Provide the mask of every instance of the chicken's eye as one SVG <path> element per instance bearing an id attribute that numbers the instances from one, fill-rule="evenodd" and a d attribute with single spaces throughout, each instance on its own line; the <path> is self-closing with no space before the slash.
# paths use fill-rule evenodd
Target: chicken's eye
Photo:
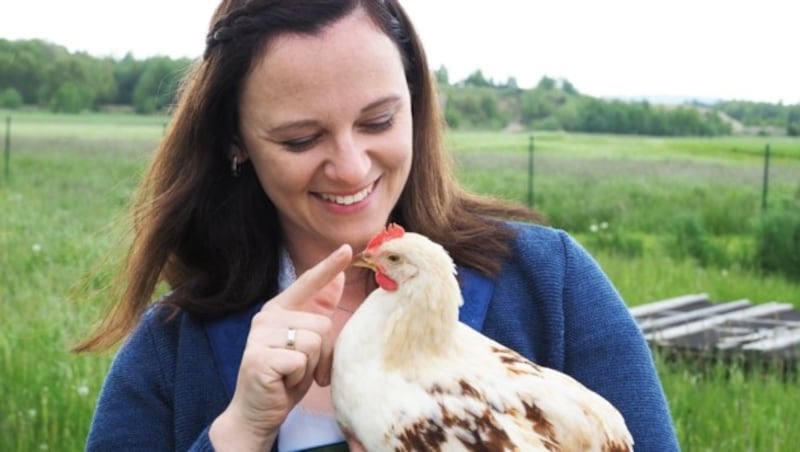
<path id="1" fill-rule="evenodd" d="M 400 260 L 401 259 L 399 255 L 395 254 L 391 254 L 387 256 L 387 258 L 388 260 L 393 263 L 398 263 Z"/>

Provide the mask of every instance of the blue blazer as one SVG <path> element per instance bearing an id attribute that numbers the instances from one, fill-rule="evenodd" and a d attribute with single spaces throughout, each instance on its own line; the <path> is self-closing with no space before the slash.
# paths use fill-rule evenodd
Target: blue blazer
<path id="1" fill-rule="evenodd" d="M 606 398 L 622 413 L 633 436 L 637 452 L 679 450 L 668 407 L 647 344 L 617 291 L 592 257 L 565 232 L 544 226 L 510 223 L 518 232 L 512 255 L 494 281 L 464 267 L 457 268 L 465 302 L 460 313 L 461 321 L 540 364 L 566 373 Z M 262 305 L 256 304 L 249 310 L 210 321 L 202 321 L 185 313 L 167 322 L 162 309 L 151 308 L 114 358 L 100 395 L 87 441 L 87 451 L 161 451 L 174 450 L 213 451 L 208 436 L 208 427 L 230 402 L 251 319 Z"/>

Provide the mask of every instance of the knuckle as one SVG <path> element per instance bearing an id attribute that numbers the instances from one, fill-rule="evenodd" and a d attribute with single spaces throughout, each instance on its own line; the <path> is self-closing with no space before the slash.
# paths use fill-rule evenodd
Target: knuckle
<path id="1" fill-rule="evenodd" d="M 325 335 L 329 333 L 333 329 L 333 324 L 332 319 L 326 316 L 318 316 L 319 318 L 317 327 L 320 334 Z"/>

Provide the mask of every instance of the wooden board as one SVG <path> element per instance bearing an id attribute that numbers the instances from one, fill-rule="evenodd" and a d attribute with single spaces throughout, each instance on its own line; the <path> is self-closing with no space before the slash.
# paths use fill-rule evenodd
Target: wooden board
<path id="1" fill-rule="evenodd" d="M 795 362 L 800 354 L 800 312 L 789 303 L 773 302 L 755 304 L 746 299 L 723 302 L 712 302 L 705 293 L 680 296 L 630 308 L 631 313 L 639 325 L 647 341 L 653 345 L 678 350 L 701 352 L 737 352 Z"/>

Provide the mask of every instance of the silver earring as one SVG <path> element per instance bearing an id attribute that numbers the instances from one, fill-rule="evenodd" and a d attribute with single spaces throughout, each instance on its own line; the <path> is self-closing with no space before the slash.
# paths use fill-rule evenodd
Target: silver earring
<path id="1" fill-rule="evenodd" d="M 240 173 L 239 163 L 238 161 L 238 157 L 234 155 L 232 161 L 231 170 L 232 174 L 234 177 L 238 177 Z"/>

